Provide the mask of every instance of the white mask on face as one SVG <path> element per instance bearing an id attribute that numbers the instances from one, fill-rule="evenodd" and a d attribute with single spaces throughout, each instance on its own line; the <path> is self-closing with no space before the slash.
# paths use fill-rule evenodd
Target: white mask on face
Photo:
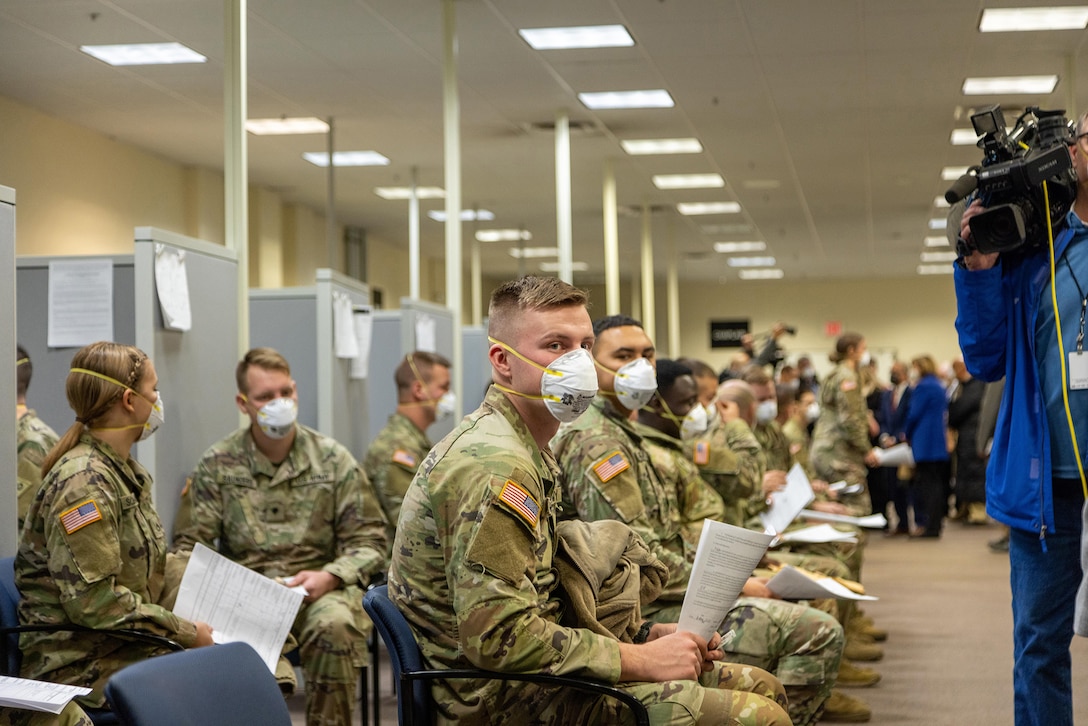
<path id="1" fill-rule="evenodd" d="M 456 398 L 454 392 L 447 392 L 438 399 L 436 406 L 436 420 L 443 420 L 453 415 L 456 407 Z"/>
<path id="2" fill-rule="evenodd" d="M 777 402 L 772 399 L 758 403 L 756 413 L 756 419 L 758 423 L 765 424 L 773 421 L 776 417 L 778 412 L 777 407 Z"/>
<path id="3" fill-rule="evenodd" d="M 276 398 L 261 407 L 257 413 L 257 423 L 262 432 L 270 438 L 277 439 L 286 438 L 294 428 L 297 417 L 297 403 L 291 398 Z"/>
<path id="4" fill-rule="evenodd" d="M 863 366 L 868 366 L 871 362 L 871 353 L 867 350 L 860 355 L 859 360 L 859 364 Z"/>
<path id="5" fill-rule="evenodd" d="M 697 437 L 706 431 L 708 427 L 708 418 L 706 409 L 700 404 L 696 404 L 681 421 L 680 430 L 682 439 L 689 439 Z"/>
<path id="6" fill-rule="evenodd" d="M 587 349 L 578 348 L 561 355 L 545 367 L 527 358 L 502 342 L 489 337 L 491 342 L 500 346 L 515 356 L 542 371 L 539 396 L 525 393 L 495 384 L 501 391 L 525 398 L 543 400 L 550 414 L 562 423 L 572 422 L 588 409 L 598 390 L 598 381 L 593 359 Z"/>
<path id="7" fill-rule="evenodd" d="M 164 407 L 161 392 L 157 397 L 156 401 L 152 405 L 152 409 L 142 431 L 139 440 L 142 441 L 151 437 L 161 426 L 164 422 Z"/>
<path id="8" fill-rule="evenodd" d="M 615 373 L 614 390 L 620 403 L 629 410 L 638 410 L 651 400 L 657 388 L 656 372 L 649 360 L 641 357 L 622 366 L 618 370 L 614 371 L 595 361 L 596 365 L 609 372 Z"/>
<path id="9" fill-rule="evenodd" d="M 807 406 L 805 413 L 805 418 L 808 423 L 814 422 L 819 418 L 820 412 L 820 406 L 818 402 L 812 402 Z"/>
<path id="10" fill-rule="evenodd" d="M 706 413 L 708 428 L 719 420 L 720 416 L 718 408 L 714 403 L 703 405 Z"/>

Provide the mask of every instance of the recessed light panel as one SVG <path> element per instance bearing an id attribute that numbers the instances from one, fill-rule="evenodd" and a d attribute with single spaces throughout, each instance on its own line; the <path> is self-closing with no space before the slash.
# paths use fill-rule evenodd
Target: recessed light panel
<path id="1" fill-rule="evenodd" d="M 742 267 L 746 268 L 765 267 L 771 267 L 777 263 L 773 256 L 754 256 L 752 257 L 736 257 L 727 259 L 727 264 L 731 267 Z"/>
<path id="2" fill-rule="evenodd" d="M 88 45 L 80 46 L 81 51 L 113 66 L 148 65 L 194 63 L 206 63 L 206 57 L 179 43 L 170 42 L 165 43 L 116 44 L 112 45 Z"/>
<path id="3" fill-rule="evenodd" d="M 743 280 L 770 279 L 780 279 L 784 277 L 784 273 L 781 269 L 774 268 L 770 269 L 747 269 L 738 271 L 739 277 Z"/>
<path id="4" fill-rule="evenodd" d="M 948 246 L 948 241 L 946 237 L 938 236 L 928 236 L 924 238 L 924 246 L 928 248 L 943 247 Z"/>
<path id="5" fill-rule="evenodd" d="M 979 25 L 980 32 L 1005 32 L 1050 30 L 1083 29 L 1088 25 L 1088 6 L 1072 7 L 1005 8 L 988 8 L 983 10 Z"/>
<path id="6" fill-rule="evenodd" d="M 389 200 L 407 200 L 411 199 L 412 191 L 410 187 L 378 187 L 374 189 L 375 194 L 384 199 Z M 421 187 L 417 186 L 415 190 L 417 199 L 440 199 L 445 197 L 444 189 L 436 187 Z"/>
<path id="7" fill-rule="evenodd" d="M 941 179 L 947 181 L 954 181 L 958 179 L 968 172 L 969 167 L 965 166 L 958 167 L 944 167 L 941 172 Z"/>
<path id="8" fill-rule="evenodd" d="M 928 222 L 928 228 L 932 230 L 942 230 L 947 228 L 947 218 L 931 218 Z"/>
<path id="9" fill-rule="evenodd" d="M 929 275 L 952 274 L 954 270 L 954 266 L 950 264 L 923 264 L 917 266 L 917 273 L 920 275 Z"/>
<path id="10" fill-rule="evenodd" d="M 954 251 L 944 251 L 942 252 L 922 252 L 920 256 L 921 263 L 953 262 L 959 255 Z"/>
<path id="11" fill-rule="evenodd" d="M 491 229 L 489 230 L 478 230 L 475 234 L 476 240 L 482 242 L 517 241 L 522 240 L 527 241 L 533 238 L 529 230 L 519 229 Z"/>
<path id="12" fill-rule="evenodd" d="M 539 267 L 540 270 L 546 272 L 556 272 L 560 271 L 560 262 L 542 262 Z M 571 265 L 572 271 L 579 272 L 588 271 L 589 267 L 588 263 L 580 261 L 574 261 Z"/>
<path id="13" fill-rule="evenodd" d="M 511 257 L 523 259 L 553 257 L 559 257 L 559 251 L 558 247 L 527 247 L 525 248 L 509 248 L 508 253 Z"/>
<path id="14" fill-rule="evenodd" d="M 655 155 L 700 153 L 704 149 L 697 138 L 677 138 L 669 139 L 622 140 L 621 145 L 625 152 L 631 155 Z"/>
<path id="15" fill-rule="evenodd" d="M 553 50 L 583 48 L 626 47 L 634 45 L 634 40 L 623 25 L 601 25 L 597 26 L 580 26 L 522 29 L 517 32 L 534 50 Z"/>
<path id="16" fill-rule="evenodd" d="M 469 209 L 463 209 L 460 213 L 460 217 L 461 221 L 492 221 L 494 218 L 494 213 L 488 210 L 484 209 L 473 210 Z M 432 210 L 427 212 L 427 216 L 433 220 L 440 222 L 446 222 L 446 214 L 444 210 Z"/>
<path id="17" fill-rule="evenodd" d="M 282 135 L 328 133 L 328 122 L 315 117 L 296 117 L 294 118 L 283 118 L 251 119 L 246 121 L 245 126 L 247 131 L 256 135 Z"/>
<path id="18" fill-rule="evenodd" d="M 654 90 L 646 90 L 619 92 L 604 92 L 578 93 L 579 98 L 587 108 L 595 110 L 652 108 L 670 108 L 674 106 L 674 102 L 670 94 L 661 88 Z"/>
<path id="19" fill-rule="evenodd" d="M 716 188 L 724 187 L 725 183 L 720 174 L 710 173 L 708 174 L 688 174 L 654 175 L 651 179 L 657 188 L 662 190 L 675 189 Z"/>
<path id="20" fill-rule="evenodd" d="M 720 253 L 731 253 L 758 252 L 766 249 L 766 244 L 762 241 L 742 241 L 738 242 L 718 242 L 714 243 L 714 251 Z"/>
<path id="21" fill-rule="evenodd" d="M 681 203 L 677 204 L 677 211 L 683 215 L 733 214 L 741 212 L 741 205 L 737 202 L 713 202 L 711 203 Z"/>
<path id="22" fill-rule="evenodd" d="M 1042 94 L 1048 94 L 1053 92 L 1057 84 L 1058 75 L 1040 75 L 1036 76 L 1019 76 L 966 78 L 961 91 L 966 95 Z"/>
<path id="23" fill-rule="evenodd" d="M 389 165 L 390 160 L 379 152 L 369 151 L 339 151 L 333 152 L 333 163 L 335 167 L 380 166 Z M 305 160 L 319 167 L 328 167 L 329 152 L 306 152 L 302 155 Z"/>

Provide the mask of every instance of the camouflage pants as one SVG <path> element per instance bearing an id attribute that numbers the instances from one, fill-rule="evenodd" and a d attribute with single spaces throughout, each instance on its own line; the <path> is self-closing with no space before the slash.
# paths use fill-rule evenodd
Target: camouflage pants
<path id="1" fill-rule="evenodd" d="M 57 715 L 49 713 L 10 708 L 0 708 L 0 726 L 94 726 L 91 720 L 75 702 L 71 702 Z"/>
<path id="2" fill-rule="evenodd" d="M 366 662 L 366 640 L 371 624 L 361 607 L 361 591 L 358 587 L 350 586 L 342 589 L 331 591 L 312 604 L 304 605 L 297 616 L 292 632 L 298 640 L 300 659 L 304 675 L 307 700 L 307 726 L 338 726 L 350 724 L 360 670 Z"/>
<path id="3" fill-rule="evenodd" d="M 844 645 L 843 629 L 831 615 L 801 604 L 763 598 L 740 597 L 727 615 L 719 629 L 726 661 L 753 665 L 771 672 L 782 682 L 788 698 L 790 718 L 795 726 L 803 726 L 816 723 L 835 682 Z M 675 622 L 679 615 L 680 605 L 646 616 L 662 622 Z"/>

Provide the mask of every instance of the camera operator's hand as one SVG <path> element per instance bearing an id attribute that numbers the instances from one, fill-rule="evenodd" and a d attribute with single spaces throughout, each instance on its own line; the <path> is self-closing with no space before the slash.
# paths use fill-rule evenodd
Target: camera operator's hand
<path id="1" fill-rule="evenodd" d="M 978 251 L 971 243 L 970 219 L 986 210 L 979 200 L 974 200 L 961 217 L 959 237 L 968 243 L 972 253 L 963 257 L 963 262 L 966 269 L 974 271 L 991 269 L 996 263 L 1000 253 L 991 253 L 985 254 Z"/>

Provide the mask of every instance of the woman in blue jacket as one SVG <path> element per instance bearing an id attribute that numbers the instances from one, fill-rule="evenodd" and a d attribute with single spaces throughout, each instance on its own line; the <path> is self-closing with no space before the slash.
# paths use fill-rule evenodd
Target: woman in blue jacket
<path id="1" fill-rule="evenodd" d="M 942 521 L 947 511 L 944 477 L 949 456 L 947 445 L 947 400 L 945 390 L 936 375 L 936 364 L 930 355 L 921 355 L 911 360 L 911 378 L 916 381 L 912 390 L 909 409 L 905 426 L 905 434 L 912 448 L 915 464 L 914 486 L 917 504 L 922 508 L 926 523 L 924 531 L 918 536 L 936 538 L 941 535 Z"/>

